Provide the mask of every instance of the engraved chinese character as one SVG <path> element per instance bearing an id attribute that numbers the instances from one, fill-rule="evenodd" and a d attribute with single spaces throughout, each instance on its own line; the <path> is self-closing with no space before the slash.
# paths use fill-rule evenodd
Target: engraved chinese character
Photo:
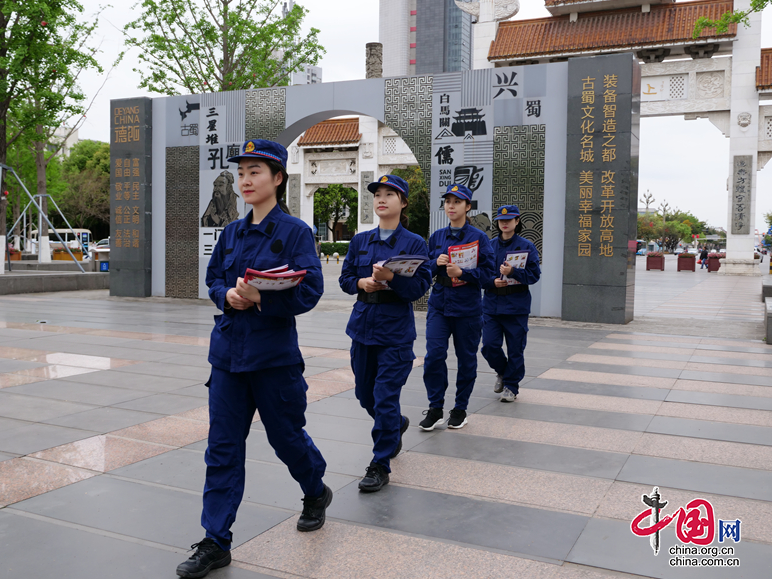
<path id="1" fill-rule="evenodd" d="M 593 149 L 583 149 L 580 153 L 580 159 L 581 161 L 586 163 L 590 163 L 594 162 L 594 154 L 592 150 Z"/>
<path id="2" fill-rule="evenodd" d="M 583 214 L 579 216 L 579 227 L 582 228 L 591 228 L 592 226 L 592 216 L 588 214 Z"/>
<path id="3" fill-rule="evenodd" d="M 592 211 L 592 200 L 588 200 L 584 199 L 586 200 L 580 200 L 579 205 L 579 211 L 582 212 L 588 212 Z"/>
<path id="4" fill-rule="evenodd" d="M 591 244 L 587 243 L 588 244 L 579 244 L 578 247 L 578 256 L 581 257 L 590 257 L 591 255 Z"/>
<path id="5" fill-rule="evenodd" d="M 603 84 L 604 88 L 617 88 L 618 76 L 615 74 L 610 74 L 608 75 L 604 75 L 604 79 Z"/>
<path id="6" fill-rule="evenodd" d="M 116 168 L 115 172 L 115 176 L 118 177 L 123 177 L 123 169 L 119 168 Z"/>
<path id="7" fill-rule="evenodd" d="M 604 185 L 603 184 L 602 189 L 601 197 L 614 197 L 615 195 L 614 186 L 612 185 Z"/>
<path id="8" fill-rule="evenodd" d="M 595 78 L 593 77 L 587 77 L 581 80 L 583 84 L 582 88 L 584 91 L 589 90 L 594 90 L 594 84 Z"/>
<path id="9" fill-rule="evenodd" d="M 602 162 L 613 162 L 616 158 L 616 148 L 602 148 Z"/>
<path id="10" fill-rule="evenodd" d="M 588 120 L 584 120 L 581 125 L 581 129 L 583 133 L 593 133 L 594 129 L 593 127 L 594 123 L 594 121 Z"/>
<path id="11" fill-rule="evenodd" d="M 591 240 L 591 230 L 587 230 L 583 229 L 578 231 L 578 241 L 579 243 L 583 243 L 590 242 Z"/>
<path id="12" fill-rule="evenodd" d="M 586 184 L 593 184 L 593 171 L 580 171 L 579 176 L 579 185 Z"/>
<path id="13" fill-rule="evenodd" d="M 527 101 L 527 105 L 526 110 L 528 117 L 533 116 L 539 118 L 541 113 L 541 100 L 536 100 L 534 101 Z"/>
<path id="14" fill-rule="evenodd" d="M 604 199 L 602 200 L 601 201 L 601 213 L 606 213 L 606 212 L 610 213 L 610 212 L 614 207 L 614 200 Z"/>
<path id="15" fill-rule="evenodd" d="M 128 130 L 126 126 L 122 127 L 115 127 L 115 143 L 124 143 L 128 142 Z"/>
<path id="16" fill-rule="evenodd" d="M 616 121 L 613 117 L 608 119 L 604 119 L 602 131 L 606 133 L 612 133 L 617 131 L 616 125 Z"/>
<path id="17" fill-rule="evenodd" d="M 600 238 L 600 242 L 603 243 L 613 243 L 614 238 L 613 235 L 613 230 L 603 230 L 599 233 L 601 233 Z"/>
<path id="18" fill-rule="evenodd" d="M 600 229 L 613 229 L 614 225 L 613 224 L 614 217 L 609 214 L 601 215 L 601 220 Z"/>
<path id="19" fill-rule="evenodd" d="M 593 189 L 590 185 L 590 187 L 584 186 L 585 187 L 580 187 L 580 199 L 591 199 L 592 197 Z"/>
<path id="20" fill-rule="evenodd" d="M 604 94 L 604 102 L 607 103 L 615 103 L 617 95 L 615 90 L 606 90 Z"/>
<path id="21" fill-rule="evenodd" d="M 595 100 L 595 95 L 594 91 L 589 90 L 591 91 L 583 91 L 582 93 L 581 100 L 581 104 L 594 104 Z"/>
<path id="22" fill-rule="evenodd" d="M 602 171 L 601 174 L 601 183 L 606 184 L 612 184 L 616 182 L 614 180 L 615 176 L 615 171 Z"/>
<path id="23" fill-rule="evenodd" d="M 600 247 L 600 255 L 603 257 L 612 257 L 613 255 L 613 247 L 609 244 L 601 244 Z"/>
<path id="24" fill-rule="evenodd" d="M 139 125 L 137 125 L 128 127 L 128 133 L 127 142 L 138 142 L 140 139 L 140 129 Z"/>
<path id="25" fill-rule="evenodd" d="M 583 115 L 582 119 L 591 118 L 595 119 L 594 118 L 592 114 L 594 110 L 594 107 L 583 107 L 582 109 Z"/>
<path id="26" fill-rule="evenodd" d="M 604 104 L 603 108 L 604 114 L 606 118 L 614 118 L 615 116 L 616 110 L 616 106 L 614 103 L 613 105 L 609 104 Z"/>

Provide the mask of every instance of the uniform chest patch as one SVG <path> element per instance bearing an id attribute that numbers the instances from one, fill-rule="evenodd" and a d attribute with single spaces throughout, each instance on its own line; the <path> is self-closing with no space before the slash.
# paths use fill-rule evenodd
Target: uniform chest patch
<path id="1" fill-rule="evenodd" d="M 270 248 L 272 252 L 277 254 L 282 252 L 283 248 L 283 244 L 281 240 L 282 239 L 277 239 L 277 240 L 273 242 Z"/>

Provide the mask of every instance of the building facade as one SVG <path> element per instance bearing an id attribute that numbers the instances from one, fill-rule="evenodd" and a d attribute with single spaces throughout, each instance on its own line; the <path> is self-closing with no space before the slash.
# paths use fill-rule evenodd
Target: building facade
<path id="1" fill-rule="evenodd" d="M 383 77 L 465 71 L 471 69 L 472 59 L 472 16 L 459 9 L 453 0 L 380 0 L 380 41 L 383 45 Z"/>

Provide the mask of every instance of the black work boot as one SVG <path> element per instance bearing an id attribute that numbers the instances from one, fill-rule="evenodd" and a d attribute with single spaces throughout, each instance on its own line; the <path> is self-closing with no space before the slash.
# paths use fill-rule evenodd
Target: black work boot
<path id="1" fill-rule="evenodd" d="M 395 450 L 389 458 L 394 458 L 401 452 L 403 444 L 402 443 L 402 438 L 404 434 L 408 428 L 410 423 L 409 418 L 405 416 L 401 416 L 402 421 L 402 425 L 400 429 L 400 434 L 398 444 Z"/>
<path id="2" fill-rule="evenodd" d="M 331 504 L 333 496 L 332 490 L 326 485 L 324 485 L 324 491 L 322 495 L 316 498 L 307 496 L 303 497 L 303 509 L 297 524 L 298 531 L 307 532 L 318 530 L 324 525 L 326 518 L 326 508 Z"/>
<path id="3" fill-rule="evenodd" d="M 178 576 L 186 578 L 204 578 L 211 570 L 227 566 L 231 563 L 231 552 L 224 550 L 212 539 L 208 537 L 190 547 L 196 550 L 191 557 L 177 567 L 176 572 Z"/>
<path id="4" fill-rule="evenodd" d="M 389 474 L 387 470 L 384 466 L 374 462 L 371 462 L 367 468 L 365 476 L 358 485 L 360 490 L 364 492 L 375 492 L 381 490 L 381 488 L 389 482 Z"/>

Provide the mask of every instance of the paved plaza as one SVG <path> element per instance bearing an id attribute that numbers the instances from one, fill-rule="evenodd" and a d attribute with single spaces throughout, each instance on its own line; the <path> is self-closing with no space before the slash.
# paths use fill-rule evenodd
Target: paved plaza
<path id="1" fill-rule="evenodd" d="M 370 419 L 354 398 L 345 327 L 353 299 L 337 289 L 338 264 L 324 264 L 327 293 L 316 309 L 297 319 L 309 390 L 308 430 L 329 464 L 325 482 L 336 492 L 323 530 L 301 534 L 294 529 L 301 506 L 301 491 L 269 447 L 257 415 L 248 441 L 247 488 L 234 530 L 233 564 L 210 574 L 211 578 L 584 578 L 625 577 L 755 579 L 769 577 L 772 558 L 772 347 L 764 344 L 760 278 L 726 277 L 704 271 L 676 273 L 674 257 L 663 272 L 647 272 L 640 257 L 636 275 L 636 321 L 624 327 L 533 319 L 526 354 L 526 376 L 515 404 L 501 404 L 492 390 L 495 377 L 481 356 L 468 425 L 459 431 L 408 429 L 402 454 L 392 462 L 392 482 L 377 494 L 359 494 L 357 484 L 371 458 Z M 0 579 L 104 577 L 119 579 L 175 577 L 175 568 L 204 535 L 199 523 L 207 431 L 208 340 L 216 308 L 205 301 L 109 298 L 106 291 L 0 296 Z M 655 557 L 647 537 L 635 537 L 629 527 L 656 485 L 668 515 L 698 497 L 711 501 L 717 520 L 741 520 L 741 543 L 725 539 L 740 567 L 688 569 L 668 565 L 676 538 L 672 524 L 661 532 L 661 551 Z M 416 364 L 402 395 L 403 411 L 415 426 L 428 406 L 422 380 L 425 314 L 417 314 Z M 450 354 L 451 379 L 455 378 L 456 359 Z"/>

